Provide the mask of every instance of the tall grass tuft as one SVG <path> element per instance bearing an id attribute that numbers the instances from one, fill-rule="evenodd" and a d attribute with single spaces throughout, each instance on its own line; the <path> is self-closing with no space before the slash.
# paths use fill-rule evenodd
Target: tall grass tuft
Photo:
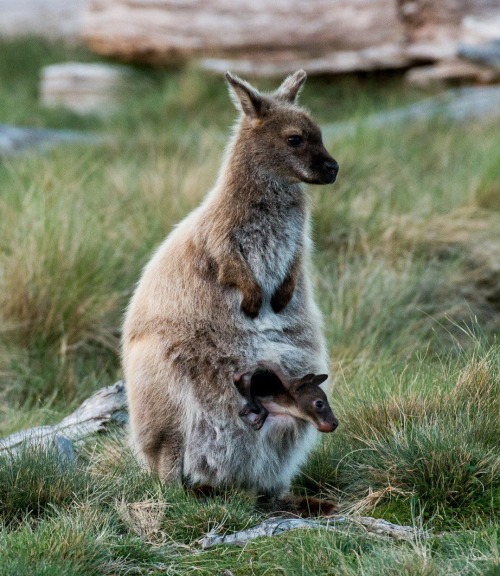
<path id="1" fill-rule="evenodd" d="M 15 521 L 19 522 L 26 518 L 35 518 L 52 511 L 57 508 L 68 508 L 79 498 L 85 498 L 92 490 L 91 478 L 83 468 L 75 466 L 60 455 L 55 448 L 44 448 L 36 447 L 26 447 L 16 454 L 4 453 L 0 454 L 0 518 L 7 523 Z"/>
<path id="2" fill-rule="evenodd" d="M 75 174 L 73 178 L 63 178 L 49 171 L 45 163 L 37 163 L 40 170 L 27 189 L 21 183 L 10 190 L 9 196 L 2 203 L 8 222 L 0 239 L 4 254 L 0 263 L 0 308 L 4 333 L 8 331 L 10 341 L 27 348 L 43 341 L 47 347 L 57 347 L 62 351 L 81 346 L 87 342 L 97 342 L 112 349 L 115 343 L 107 318 L 116 310 L 120 295 L 113 286 L 117 267 L 116 254 L 111 243 L 105 241 L 99 215 L 88 210 L 81 188 L 83 175 Z"/>
<path id="3" fill-rule="evenodd" d="M 353 504 L 356 510 L 390 509 L 400 521 L 410 519 L 412 507 L 418 506 L 424 517 L 441 525 L 458 522 L 474 524 L 481 516 L 493 519 L 500 503 L 500 458 L 498 451 L 500 396 L 500 382 L 498 366 L 500 358 L 498 347 L 485 347 L 470 354 L 467 361 L 452 358 L 438 370 L 426 368 L 424 359 L 417 371 L 404 373 L 391 383 L 388 366 L 374 368 L 370 373 L 352 370 L 347 381 L 338 384 L 332 395 L 332 405 L 339 405 L 338 413 L 341 424 L 337 435 L 326 439 L 306 470 L 304 483 L 314 489 L 330 490 L 334 493 L 348 495 L 345 506 Z"/>

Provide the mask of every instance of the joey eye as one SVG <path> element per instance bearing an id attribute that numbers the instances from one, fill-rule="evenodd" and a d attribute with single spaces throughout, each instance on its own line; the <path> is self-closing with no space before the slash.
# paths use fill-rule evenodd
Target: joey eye
<path id="1" fill-rule="evenodd" d="M 292 147 L 296 148 L 300 147 L 304 145 L 304 140 L 302 136 L 298 135 L 292 135 L 287 138 L 288 145 Z"/>
<path id="2" fill-rule="evenodd" d="M 324 402 L 320 400 L 316 400 L 318 401 L 315 401 L 315 407 L 319 409 L 323 408 L 324 404 Z"/>

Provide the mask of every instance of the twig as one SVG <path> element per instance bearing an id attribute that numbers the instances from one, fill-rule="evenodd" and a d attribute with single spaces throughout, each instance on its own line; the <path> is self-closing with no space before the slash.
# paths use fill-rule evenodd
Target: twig
<path id="1" fill-rule="evenodd" d="M 402 526 L 380 519 L 370 517 L 341 515 L 332 518 L 319 520 L 281 517 L 269 519 L 254 527 L 228 535 L 218 535 L 214 533 L 210 533 L 201 540 L 201 545 L 204 550 L 222 544 L 244 546 L 248 541 L 262 537 L 273 537 L 287 531 L 303 528 L 314 529 L 336 530 L 341 526 L 351 525 L 361 527 L 369 533 L 401 540 L 413 540 L 427 537 L 427 533 L 410 526 Z"/>

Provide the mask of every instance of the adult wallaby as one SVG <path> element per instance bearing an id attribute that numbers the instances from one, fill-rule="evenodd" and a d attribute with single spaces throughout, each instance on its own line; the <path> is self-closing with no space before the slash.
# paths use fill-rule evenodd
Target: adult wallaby
<path id="1" fill-rule="evenodd" d="M 217 180 L 204 202 L 181 222 L 158 249 L 144 271 L 128 309 L 123 332 L 123 362 L 128 391 L 132 446 L 146 467 L 158 473 L 163 480 L 213 486 L 237 485 L 259 494 L 282 496 L 287 493 L 292 478 L 311 450 L 318 433 L 309 422 L 289 416 L 270 413 L 261 431 L 252 430 L 238 415 L 245 402 L 233 383 L 234 374 L 263 360 L 277 363 L 289 379 L 309 373 L 326 373 L 328 368 L 320 314 L 313 300 L 308 267 L 310 250 L 308 201 L 300 183 L 325 184 L 334 183 L 339 166 L 323 146 L 320 130 L 306 111 L 294 104 L 307 76 L 302 70 L 288 77 L 274 93 L 262 94 L 248 83 L 227 72 L 226 77 L 232 98 L 241 113 Z"/>

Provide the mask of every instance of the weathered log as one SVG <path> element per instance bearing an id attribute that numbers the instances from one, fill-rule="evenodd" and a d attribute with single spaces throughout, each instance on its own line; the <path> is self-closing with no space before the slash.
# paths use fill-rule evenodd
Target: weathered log
<path id="1" fill-rule="evenodd" d="M 254 52 L 250 55 L 241 55 L 237 58 L 202 58 L 199 65 L 203 69 L 219 73 L 231 70 L 241 75 L 262 76 L 268 76 L 285 75 L 299 68 L 306 69 L 309 74 L 319 74 L 340 73 L 354 71 L 368 71 L 380 69 L 392 69 L 405 68 L 410 64 L 410 60 L 406 55 L 403 45 L 390 43 L 356 50 L 340 50 L 322 53 L 321 55 L 305 57 L 300 51 L 290 50 L 283 52 L 274 51 L 270 53 L 262 52 L 258 54 Z"/>
<path id="2" fill-rule="evenodd" d="M 279 0 L 271 3 L 259 0 L 250 3 L 245 0 L 191 0 L 181 3 L 176 0 L 89 0 L 84 19 L 84 36 L 89 46 L 98 53 L 126 60 L 144 62 L 156 65 L 170 65 L 194 58 L 206 69 L 221 71 L 228 68 L 243 74 L 260 75 L 282 75 L 303 66 L 310 73 L 328 73 L 406 67 L 414 62 L 433 61 L 456 57 L 459 43 L 477 43 L 477 30 L 487 30 L 488 38 L 498 29 L 491 25 L 500 15 L 498 0 L 322 0 Z"/>
<path id="3" fill-rule="evenodd" d="M 340 515 L 325 519 L 309 519 L 282 517 L 269 519 L 254 527 L 231 534 L 221 535 L 211 532 L 201 540 L 201 545 L 204 550 L 218 545 L 234 545 L 243 546 L 250 541 L 262 537 L 273 537 L 290 530 L 303 529 L 314 529 L 337 530 L 346 526 L 359 527 L 372 534 L 384 537 L 389 537 L 400 540 L 413 540 L 425 538 L 428 534 L 424 531 L 411 526 L 401 526 L 382 519 L 352 515 Z"/>
<path id="4" fill-rule="evenodd" d="M 219 57 L 251 62 L 255 73 L 259 73 L 259 66 L 265 63 L 268 74 L 274 62 L 276 66 L 274 74 L 296 69 L 298 60 L 312 70 L 314 61 L 319 72 L 352 69 L 372 69 L 376 60 L 381 67 L 405 66 L 407 62 L 401 51 L 404 41 L 403 26 L 398 18 L 395 0 L 279 0 L 274 2 L 237 0 L 192 0 L 180 3 L 174 0 L 90 0 L 84 19 L 84 36 L 89 46 L 98 53 L 123 59 L 162 65 L 174 64 L 192 57 Z"/>
<path id="5" fill-rule="evenodd" d="M 123 424 L 127 421 L 126 404 L 126 394 L 124 382 L 119 381 L 113 385 L 102 389 L 89 398 L 76 410 L 57 424 L 49 426 L 41 426 L 20 431 L 0 440 L 0 454 L 3 452 L 14 453 L 27 446 L 55 447 L 63 457 L 71 457 L 71 448 L 67 442 L 81 441 L 90 435 L 100 431 L 111 423 Z"/>

